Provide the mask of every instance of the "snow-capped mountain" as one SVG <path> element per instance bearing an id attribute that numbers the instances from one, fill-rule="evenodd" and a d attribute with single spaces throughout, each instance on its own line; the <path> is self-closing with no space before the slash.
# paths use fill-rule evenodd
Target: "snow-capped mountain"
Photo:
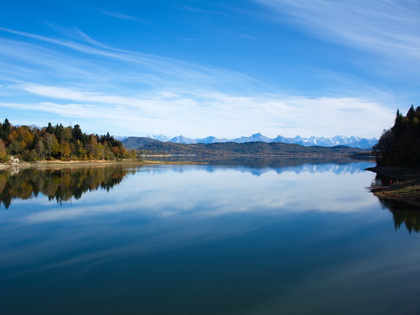
<path id="1" fill-rule="evenodd" d="M 251 142 L 258 142 L 256 141 L 263 142 L 267 142 L 265 143 L 273 142 L 273 139 L 271 139 L 262 135 L 261 133 L 257 133 L 250 136 L 251 137 L 246 137 L 242 136 L 242 137 L 231 140 L 234 142 L 240 143 Z"/>
<path id="2" fill-rule="evenodd" d="M 203 143 L 207 144 L 214 143 L 222 143 L 229 142 L 233 141 L 225 138 L 219 138 L 219 139 L 212 136 L 207 137 L 202 139 L 197 139 L 197 143 Z"/>
<path id="3" fill-rule="evenodd" d="M 317 137 L 313 136 L 306 138 L 300 136 L 292 137 L 285 137 L 280 135 L 275 138 L 269 138 L 259 133 L 257 133 L 250 136 L 244 136 L 234 139 L 218 138 L 211 136 L 205 138 L 197 139 L 188 138 L 181 135 L 176 137 L 170 138 L 161 135 L 157 136 L 147 136 L 150 138 L 165 142 L 188 144 L 203 143 L 208 144 L 212 143 L 231 142 L 242 143 L 259 141 L 268 143 L 273 142 L 278 142 L 296 144 L 307 146 L 322 146 L 329 147 L 342 145 L 356 148 L 369 149 L 373 147 L 378 141 L 376 138 L 364 138 L 352 136 L 350 137 L 341 136 L 329 137 Z"/>
<path id="4" fill-rule="evenodd" d="M 168 142 L 170 139 L 169 137 L 162 135 L 155 135 L 151 134 L 153 135 L 148 135 L 145 137 L 157 140 L 164 142 Z"/>
<path id="5" fill-rule="evenodd" d="M 337 136 L 328 138 L 326 137 L 315 137 L 313 136 L 309 138 L 296 137 L 294 138 L 289 138 L 290 143 L 294 143 L 306 146 L 324 146 L 329 147 L 343 145 L 351 147 L 366 149 L 371 148 L 379 141 L 375 138 L 368 139 L 352 136 L 351 137 Z"/>
<path id="6" fill-rule="evenodd" d="M 181 135 L 180 136 L 174 137 L 170 139 L 167 141 L 166 142 L 178 143 L 183 144 L 193 144 L 199 142 L 195 139 L 193 139 L 185 137 Z"/>

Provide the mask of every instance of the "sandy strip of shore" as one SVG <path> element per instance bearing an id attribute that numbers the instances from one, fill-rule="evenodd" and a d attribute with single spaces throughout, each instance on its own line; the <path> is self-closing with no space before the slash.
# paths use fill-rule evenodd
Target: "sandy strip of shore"
<path id="1" fill-rule="evenodd" d="M 117 165 L 132 166 L 155 165 L 182 165 L 203 164 L 207 163 L 201 163 L 185 161 L 164 161 L 142 160 L 123 160 L 117 161 L 95 160 L 84 161 L 82 160 L 76 160 L 66 161 L 54 160 L 52 161 L 40 161 L 31 163 L 27 162 L 23 162 L 15 163 L 17 162 L 7 163 L 0 163 L 0 170 L 4 170 L 20 168 L 34 168 L 38 169 L 65 168 L 92 167 L 116 166 Z"/>

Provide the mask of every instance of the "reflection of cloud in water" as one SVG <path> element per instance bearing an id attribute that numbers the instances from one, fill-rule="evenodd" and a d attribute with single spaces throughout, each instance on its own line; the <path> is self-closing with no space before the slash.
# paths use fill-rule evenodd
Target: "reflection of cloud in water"
<path id="1" fill-rule="evenodd" d="M 183 172 L 178 172 L 177 168 L 165 167 L 143 167 L 136 176 L 126 179 L 125 183 L 114 188 L 112 192 L 101 194 L 100 200 L 95 199 L 95 193 L 84 196 L 83 205 L 74 200 L 72 207 L 49 210 L 33 213 L 26 217 L 27 222 L 35 223 L 62 220 L 74 219 L 99 215 L 109 213 L 116 213 L 130 211 L 147 216 L 165 217 L 181 215 L 193 217 L 198 216 L 221 216 L 228 213 L 245 212 L 274 215 L 283 215 L 281 213 L 314 211 L 323 212 L 350 212 L 361 211 L 377 201 L 362 188 L 364 183 L 369 183 L 371 179 L 371 173 L 360 173 L 355 176 L 349 173 L 337 175 L 333 173 L 304 173 L 286 172 L 279 175 L 275 171 L 267 172 L 259 177 L 225 168 L 210 173 L 203 167 L 185 167 Z"/>
<path id="2" fill-rule="evenodd" d="M 374 163 L 367 161 L 340 164 L 338 163 L 309 163 L 304 161 L 306 160 L 296 162 L 298 165 L 288 165 L 283 160 L 269 159 L 264 160 L 262 159 L 255 158 L 246 163 L 247 160 L 241 162 L 241 160 L 235 161 L 231 165 L 227 164 L 213 165 L 215 164 L 205 165 L 196 165 L 192 166 L 178 165 L 174 165 L 170 167 L 155 168 L 155 169 L 146 168 L 148 172 L 159 173 L 167 172 L 169 170 L 181 173 L 199 169 L 208 172 L 216 172 L 225 169 L 233 169 L 241 172 L 248 173 L 259 176 L 265 173 L 274 171 L 278 174 L 293 172 L 297 174 L 304 173 L 313 173 L 356 174 L 364 171 L 365 169 L 374 165 Z M 255 163 L 259 161 L 261 163 Z"/>
<path id="3" fill-rule="evenodd" d="M 85 194 L 79 199 L 59 207 L 56 203 L 44 204 L 34 211 L 15 211 L 20 220 L 11 219 L 5 229 L 9 229 L 10 234 L 15 234 L 12 245 L 7 239 L 0 240 L 0 248 L 12 248 L 0 260 L 3 266 L 25 263 L 23 258 L 30 255 L 32 261 L 41 261 L 52 252 L 63 259 L 33 268 L 62 268 L 76 264 L 81 265 L 86 272 L 96 265 L 130 253 L 150 253 L 244 235 L 270 224 L 271 218 L 311 212 L 341 213 L 364 212 L 378 202 L 363 187 L 372 180 L 372 174 L 368 172 L 355 174 L 347 173 L 338 175 L 333 172 L 305 172 L 285 171 L 280 174 L 274 170 L 265 172 L 259 176 L 229 168 L 218 168 L 210 173 L 205 166 L 176 166 L 142 167 L 134 176 L 126 177 L 124 181 L 108 192 L 100 190 Z M 43 238 L 31 243 L 32 233 L 16 235 L 16 226 L 42 233 Z M 68 256 L 70 244 L 77 244 L 78 252 Z M 40 271 L 28 267 L 25 272 Z M 34 206 L 33 199 L 21 203 L 27 202 Z M 97 244 L 108 244 L 103 247 Z"/>
<path id="4" fill-rule="evenodd" d="M 62 259 L 33 269 L 29 266 L 25 269 L 24 273 L 65 267 L 77 264 L 85 265 L 85 272 L 95 266 L 99 261 L 103 263 L 116 257 L 127 255 L 134 252 L 138 254 L 154 253 L 166 250 L 198 244 L 208 241 L 221 240 L 242 235 L 257 229 L 266 224 L 264 217 L 258 218 L 253 216 L 243 217 L 232 222 L 232 217 L 226 220 L 215 217 L 189 216 L 153 217 L 146 217 L 148 213 L 141 217 L 132 202 L 128 208 L 133 212 L 119 211 L 111 206 L 85 207 L 76 208 L 74 213 L 54 207 L 48 214 L 48 211 L 33 214 L 27 217 L 27 222 L 48 224 L 43 231 L 44 237 L 33 244 L 26 234 L 13 236 L 13 244 L 6 245 L 11 241 L 6 239 L 0 241 L 0 246 L 11 248 L 8 252 L 0 257 L 0 264 L 4 267 L 11 267 L 19 262 L 24 263 L 22 257 L 30 256 L 32 261 L 42 261 L 52 253 L 56 256 L 64 255 Z M 79 251 L 76 255 L 65 258 L 69 250 L 69 244 L 77 244 Z M 29 224 L 28 229 L 31 225 L 36 231 L 38 225 Z M 71 232 L 77 227 L 77 235 Z M 57 236 L 56 232 L 57 228 L 62 230 Z M 107 244 L 104 248 L 96 244 Z M 106 215 L 115 213 L 110 218 Z M 98 218 L 97 223 L 91 222 Z M 70 218 L 74 221 L 65 221 Z"/>
<path id="5" fill-rule="evenodd" d="M 416 276 L 420 272 L 416 252 L 418 240 L 407 233 L 394 233 L 388 211 L 381 211 L 379 202 L 364 187 L 370 183 L 374 174 L 367 172 L 347 173 L 323 172 L 267 171 L 258 176 L 232 168 L 219 167 L 211 173 L 201 166 L 164 166 L 140 168 L 134 176 L 128 176 L 111 190 L 89 190 L 79 199 L 57 204 L 42 197 L 14 202 L 11 209 L 0 212 L 0 249 L 0 281 L 8 303 L 13 306 L 23 295 L 44 302 L 44 296 L 55 298 L 64 292 L 69 303 L 85 310 L 84 301 L 93 301 L 95 311 L 105 297 L 113 296 L 109 306 L 117 301 L 146 305 L 147 313 L 155 311 L 155 301 L 165 301 L 164 313 L 199 313 L 204 306 L 212 313 L 221 313 L 219 308 L 227 299 L 241 314 L 280 313 L 341 313 L 358 311 L 372 313 L 396 312 L 414 313 L 418 294 Z M 167 297 L 175 298 L 180 304 L 171 304 Z M 198 303 L 189 307 L 190 300 Z M 244 308 L 244 301 L 250 301 Z"/>

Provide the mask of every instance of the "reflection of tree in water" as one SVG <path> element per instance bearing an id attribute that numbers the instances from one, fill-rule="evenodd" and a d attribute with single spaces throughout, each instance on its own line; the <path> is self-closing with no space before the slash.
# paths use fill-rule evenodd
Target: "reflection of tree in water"
<path id="1" fill-rule="evenodd" d="M 127 175 L 129 172 L 121 167 L 105 167 L 101 168 L 87 168 L 73 169 L 51 170 L 44 170 L 26 169 L 21 171 L 17 174 L 12 174 L 8 172 L 0 172 L 0 205 L 3 204 L 7 210 L 13 199 L 29 199 L 36 196 L 40 193 L 46 196 L 51 200 L 55 199 L 59 202 L 66 201 L 73 197 L 78 200 L 85 192 L 101 189 L 109 190 L 120 183 Z"/>
<path id="2" fill-rule="evenodd" d="M 383 207 L 389 209 L 393 215 L 395 227 L 395 229 L 399 229 L 403 223 L 407 229 L 410 233 L 413 231 L 420 232 L 420 212 L 418 207 L 407 204 L 396 200 L 386 199 L 379 199 Z"/>

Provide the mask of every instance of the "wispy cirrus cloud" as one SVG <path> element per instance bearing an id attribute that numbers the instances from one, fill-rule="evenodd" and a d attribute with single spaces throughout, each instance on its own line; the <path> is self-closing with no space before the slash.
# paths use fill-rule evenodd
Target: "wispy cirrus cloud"
<path id="1" fill-rule="evenodd" d="M 139 21 L 140 20 L 136 18 L 129 15 L 118 12 L 106 10 L 98 8 L 94 10 L 105 15 L 119 19 L 135 21 Z"/>
<path id="2" fill-rule="evenodd" d="M 391 58 L 395 62 L 402 63 L 412 67 L 414 62 L 416 66 L 420 66 L 420 5 L 419 1 L 399 0 L 375 1 L 353 1 L 347 0 L 343 1 L 323 0 L 314 1 L 308 0 L 304 1 L 282 0 L 254 0 L 262 4 L 276 9 L 282 15 L 278 18 L 283 22 L 288 21 L 298 25 L 322 39 L 373 53 L 382 57 Z"/>
<path id="3" fill-rule="evenodd" d="M 0 101 L 0 107 L 19 113 L 43 113 L 45 120 L 29 122 L 43 124 L 49 121 L 65 122 L 70 120 L 92 129 L 87 131 L 102 133 L 108 131 L 117 135 L 142 135 L 155 133 L 173 136 L 181 134 L 192 137 L 204 137 L 210 135 L 221 137 L 234 137 L 259 131 L 273 137 L 277 135 L 294 136 L 298 134 L 305 136 L 333 136 L 337 134 L 365 136 L 379 136 L 382 129 L 392 123 L 393 113 L 377 100 L 364 96 L 354 97 L 336 96 L 316 97 L 298 96 L 287 93 L 268 93 L 262 83 L 241 73 L 163 57 L 118 49 L 99 43 L 77 29 L 69 30 L 66 38 L 41 36 L 0 27 L 1 32 L 8 34 L 10 38 L 0 38 L 0 55 L 3 61 L 0 70 L 1 93 L 9 97 Z"/>
<path id="4" fill-rule="evenodd" d="M 130 80 L 138 80 L 151 86 L 175 85 L 180 86 L 207 86 L 207 88 L 215 87 L 232 86 L 232 83 L 251 86 L 260 83 L 256 80 L 241 73 L 209 66 L 205 66 L 184 61 L 160 56 L 118 49 L 105 45 L 94 40 L 78 29 L 72 29 L 66 32 L 70 38 L 57 38 L 42 36 L 0 27 L 1 31 L 14 35 L 21 39 L 0 41 L 0 55 L 4 52 L 5 59 L 11 56 L 17 61 L 24 61 L 30 70 L 31 63 L 48 68 L 57 68 L 56 74 L 62 74 L 59 62 L 65 71 L 67 65 L 78 65 L 73 68 L 75 76 L 81 75 L 76 72 L 81 69 L 92 74 L 98 73 L 97 78 L 105 77 L 99 73 L 107 73 L 107 77 L 114 80 L 118 80 L 125 77 Z M 74 55 L 75 51 L 81 54 L 80 56 Z M 76 79 L 85 79 L 80 76 Z"/>

